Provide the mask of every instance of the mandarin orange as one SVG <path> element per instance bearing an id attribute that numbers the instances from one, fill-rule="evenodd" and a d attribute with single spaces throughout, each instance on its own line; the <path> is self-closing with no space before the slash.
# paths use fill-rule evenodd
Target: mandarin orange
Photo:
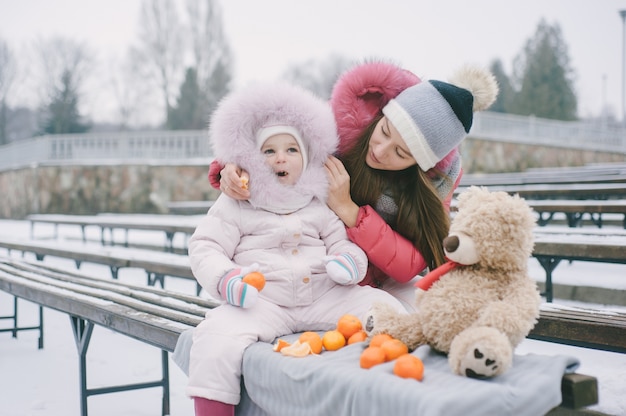
<path id="1" fill-rule="evenodd" d="M 393 339 L 393 337 L 388 334 L 382 333 L 375 335 L 371 337 L 369 345 L 370 346 L 380 347 L 385 341 Z"/>
<path id="2" fill-rule="evenodd" d="M 274 344 L 273 346 L 273 350 L 277 352 L 280 352 L 282 349 L 291 345 L 290 343 L 282 339 L 278 339 Z"/>
<path id="3" fill-rule="evenodd" d="M 321 354 L 323 345 L 322 339 L 318 333 L 312 331 L 308 331 L 301 334 L 299 338 L 299 342 L 303 343 L 308 342 L 311 347 L 311 351 L 315 354 Z"/>
<path id="4" fill-rule="evenodd" d="M 334 351 L 340 349 L 346 345 L 346 340 L 343 334 L 337 330 L 331 330 L 326 332 L 325 332 L 322 338 L 323 347 L 328 351 Z"/>
<path id="5" fill-rule="evenodd" d="M 354 343 L 362 342 L 366 340 L 367 338 L 367 334 L 364 330 L 360 330 L 348 338 L 347 344 L 350 345 Z"/>
<path id="6" fill-rule="evenodd" d="M 364 349 L 360 356 L 360 368 L 368 369 L 374 366 L 385 362 L 385 354 L 381 347 L 370 346 Z"/>
<path id="7" fill-rule="evenodd" d="M 247 274 L 243 277 L 242 281 L 256 288 L 259 292 L 264 288 L 265 284 L 265 279 L 263 274 L 259 272 L 252 272 Z"/>
<path id="8" fill-rule="evenodd" d="M 355 333 L 359 331 L 363 328 L 362 324 L 358 317 L 350 314 L 344 314 L 338 321 L 336 329 L 343 334 L 346 339 L 348 339 Z"/>
<path id="9" fill-rule="evenodd" d="M 413 355 L 409 354 L 404 354 L 397 358 L 394 365 L 393 372 L 396 375 L 405 378 L 412 378 L 422 382 L 424 375 L 424 365 L 421 359 Z"/>
<path id="10" fill-rule="evenodd" d="M 381 347 L 385 353 L 386 361 L 391 361 L 403 355 L 408 353 L 408 346 L 401 341 L 397 339 L 389 339 L 391 340 L 384 341 L 381 345 Z"/>

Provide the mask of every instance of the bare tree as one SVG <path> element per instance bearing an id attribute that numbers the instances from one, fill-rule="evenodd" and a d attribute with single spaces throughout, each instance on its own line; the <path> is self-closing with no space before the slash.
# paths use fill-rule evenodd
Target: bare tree
<path id="1" fill-rule="evenodd" d="M 146 124 L 150 124 L 154 122 L 154 111 L 161 106 L 154 106 L 155 100 L 159 98 L 160 94 L 155 94 L 154 88 L 142 78 L 142 69 L 136 59 L 135 60 L 130 52 L 125 59 L 116 66 L 116 70 L 112 74 L 109 84 L 114 97 L 117 109 L 117 118 L 120 130 L 126 130 L 133 126 L 137 126 Z"/>
<path id="2" fill-rule="evenodd" d="M 8 131 L 7 127 L 8 123 L 7 115 L 8 109 L 7 99 L 11 88 L 15 79 L 17 68 L 15 58 L 7 43 L 0 38 L 0 145 L 8 144 Z"/>
<path id="3" fill-rule="evenodd" d="M 174 0 L 144 0 L 142 4 L 139 25 L 139 46 L 132 48 L 135 61 L 141 71 L 142 76 L 146 79 L 156 83 L 160 89 L 164 107 L 163 113 L 166 118 L 177 87 L 183 75 L 184 61 L 183 39 L 179 17 Z"/>
<path id="4" fill-rule="evenodd" d="M 198 84 L 203 94 L 207 107 L 206 111 L 210 112 L 221 98 L 229 91 L 232 78 L 233 57 L 231 49 L 224 33 L 221 8 L 216 0 L 187 0 L 187 12 L 189 23 L 189 32 L 191 40 L 193 60 Z"/>
<path id="5" fill-rule="evenodd" d="M 308 89 L 324 99 L 330 99 L 332 88 L 338 77 L 341 73 L 354 64 L 354 61 L 342 56 L 334 54 L 323 60 L 317 60 L 313 59 L 291 66 L 284 72 L 282 77 L 287 80 Z"/>
<path id="6" fill-rule="evenodd" d="M 85 126 L 80 123 L 79 104 L 84 84 L 93 68 L 93 56 L 85 44 L 66 38 L 57 37 L 47 40 L 38 39 L 35 49 L 36 57 L 36 78 L 39 82 L 39 89 L 41 106 L 44 111 L 44 119 L 42 123 L 42 127 L 51 125 L 64 126 L 61 130 L 54 128 L 55 133 L 71 132 L 76 128 L 80 130 Z M 51 120 L 58 117 L 62 119 Z"/>

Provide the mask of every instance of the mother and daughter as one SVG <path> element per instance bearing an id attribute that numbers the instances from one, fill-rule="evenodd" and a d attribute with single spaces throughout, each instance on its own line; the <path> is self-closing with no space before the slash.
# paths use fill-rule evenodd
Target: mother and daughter
<path id="1" fill-rule="evenodd" d="M 301 88 L 281 83 L 251 86 L 226 97 L 212 116 L 209 134 L 217 161 L 210 166 L 210 182 L 223 191 L 189 240 L 189 253 L 193 274 L 207 292 L 225 303 L 207 312 L 205 319 L 193 330 L 187 394 L 194 399 L 195 415 L 232 415 L 240 397 L 241 365 L 245 348 L 258 340 L 269 342 L 286 333 L 332 330 L 339 317 L 347 313 L 363 317 L 373 302 L 386 302 L 399 310 L 412 308 L 414 292 L 412 281 L 428 268 L 435 268 L 445 261 L 441 244 L 449 229 L 449 205 L 462 173 L 458 147 L 471 128 L 473 112 L 485 109 L 494 102 L 498 88 L 493 75 L 480 69 L 465 67 L 449 82 L 430 80 L 421 82 L 417 76 L 388 62 L 365 62 L 344 73 L 334 86 L 330 105 Z M 261 292 L 241 280 L 249 271 L 259 271 L 266 276 L 267 285 Z"/>

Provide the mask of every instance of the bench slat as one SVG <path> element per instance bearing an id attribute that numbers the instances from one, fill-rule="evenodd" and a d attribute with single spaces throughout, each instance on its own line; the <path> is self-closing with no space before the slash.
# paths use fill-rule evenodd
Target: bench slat
<path id="1" fill-rule="evenodd" d="M 622 353 L 626 353 L 626 314 L 612 311 L 608 312 L 582 309 L 557 309 L 544 307 L 541 311 L 539 321 L 530 333 L 529 338 L 577 346 Z"/>

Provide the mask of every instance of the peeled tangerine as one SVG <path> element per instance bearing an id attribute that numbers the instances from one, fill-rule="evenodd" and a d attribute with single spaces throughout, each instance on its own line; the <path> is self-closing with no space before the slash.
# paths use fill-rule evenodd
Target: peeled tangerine
<path id="1" fill-rule="evenodd" d="M 284 347 L 280 349 L 281 353 L 286 356 L 299 357 L 303 357 L 313 353 L 310 344 L 307 342 L 301 342 L 298 340 L 292 344 Z"/>

